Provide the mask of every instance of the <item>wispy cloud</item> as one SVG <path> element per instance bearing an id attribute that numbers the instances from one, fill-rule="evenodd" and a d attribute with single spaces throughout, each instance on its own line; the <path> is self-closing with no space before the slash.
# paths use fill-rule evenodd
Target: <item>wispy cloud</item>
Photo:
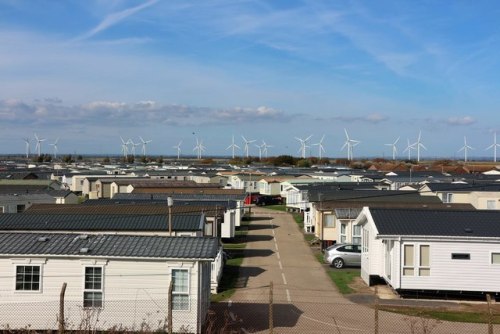
<path id="1" fill-rule="evenodd" d="M 476 121 L 473 117 L 469 116 L 465 116 L 461 117 L 451 117 L 445 120 L 446 124 L 456 126 L 465 126 L 474 124 Z"/>
<path id="2" fill-rule="evenodd" d="M 37 125 L 50 123 L 51 124 L 87 124 L 112 123 L 116 125 L 139 124 L 145 125 L 150 124 L 192 125 L 217 124 L 231 124 L 245 122 L 263 122 L 276 121 L 283 122 L 292 118 L 283 112 L 269 107 L 263 106 L 256 108 L 243 108 L 237 107 L 229 109 L 222 109 L 170 104 L 161 104 L 154 101 L 141 101 L 134 103 L 130 103 L 111 101 L 94 101 L 80 105 L 66 105 L 56 98 L 51 98 L 29 102 L 25 102 L 21 100 L 0 100 L 0 120 L 7 123 L 16 124 Z"/>
<path id="3" fill-rule="evenodd" d="M 150 0 L 140 5 L 107 15 L 98 25 L 89 31 L 80 36 L 74 39 L 78 41 L 88 39 L 94 36 L 119 23 L 129 17 L 140 11 L 153 5 L 159 1 L 157 0 Z"/>
<path id="4" fill-rule="evenodd" d="M 339 121 L 349 123 L 359 122 L 368 123 L 380 123 L 386 121 L 390 120 L 389 119 L 388 117 L 379 113 L 369 113 L 371 114 L 363 115 L 352 116 L 348 115 L 340 115 L 324 118 L 316 118 L 317 121 Z"/>

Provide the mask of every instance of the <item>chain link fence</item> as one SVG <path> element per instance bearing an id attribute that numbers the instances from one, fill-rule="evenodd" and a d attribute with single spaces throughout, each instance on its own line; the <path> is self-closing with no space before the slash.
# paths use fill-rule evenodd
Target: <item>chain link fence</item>
<path id="1" fill-rule="evenodd" d="M 380 333 L 389 334 L 455 334 L 459 333 L 500 334 L 500 308 L 496 304 L 486 302 L 474 304 L 472 312 L 455 312 L 453 321 L 438 320 L 430 317 L 440 312 L 443 317 L 446 311 L 439 309 L 431 309 L 411 308 L 394 305 L 379 304 L 377 299 L 367 304 L 352 303 L 342 297 L 334 298 L 321 298 L 321 296 L 311 296 L 313 291 L 292 292 L 293 301 L 277 287 L 274 292 L 271 286 L 247 290 L 246 298 L 204 305 L 202 301 L 196 297 L 174 299 L 170 313 L 168 290 L 156 290 L 144 288 L 125 290 L 105 290 L 102 296 L 102 307 L 84 307 L 83 295 L 71 293 L 58 300 L 38 301 L 42 298 L 28 294 L 15 294 L 0 290 L 0 330 L 5 333 L 61 331 L 80 333 L 95 333 L 105 331 L 112 333 L 150 333 L 154 332 L 171 333 L 235 334 L 256 333 L 323 333 L 346 334 Z M 471 313 L 483 323 L 471 323 Z"/>

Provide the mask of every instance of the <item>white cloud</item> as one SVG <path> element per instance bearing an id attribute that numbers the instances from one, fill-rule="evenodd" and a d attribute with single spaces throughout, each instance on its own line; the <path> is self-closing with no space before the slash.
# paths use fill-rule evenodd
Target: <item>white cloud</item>
<path id="1" fill-rule="evenodd" d="M 462 117 L 451 117 L 446 120 L 446 123 L 450 125 L 454 125 L 463 126 L 474 124 L 476 121 L 473 117 L 469 116 L 464 116 Z"/>
<path id="2" fill-rule="evenodd" d="M 371 113 L 364 115 L 338 115 L 326 118 L 316 118 L 317 121 L 339 121 L 349 123 L 361 122 L 364 123 L 378 123 L 390 120 L 388 117 L 379 113 Z"/>
<path id="3" fill-rule="evenodd" d="M 226 109 L 169 104 L 160 104 L 154 101 L 141 101 L 134 103 L 111 101 L 94 101 L 79 105 L 66 105 L 57 99 L 51 99 L 37 100 L 30 103 L 19 100 L 0 100 L 0 120 L 8 122 L 22 123 L 29 125 L 44 123 L 65 124 L 79 124 L 96 125 L 104 122 L 111 121 L 115 124 L 131 124 L 140 123 L 144 125 L 162 123 L 183 125 L 228 124 L 246 122 L 281 121 L 286 121 L 290 119 L 285 113 L 266 106 L 255 108 L 242 108 L 238 107 Z"/>

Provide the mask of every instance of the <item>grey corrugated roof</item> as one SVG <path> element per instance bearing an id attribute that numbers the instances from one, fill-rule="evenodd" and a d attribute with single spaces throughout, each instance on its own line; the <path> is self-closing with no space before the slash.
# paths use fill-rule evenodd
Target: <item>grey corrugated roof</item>
<path id="1" fill-rule="evenodd" d="M 471 211 L 449 210 L 421 210 L 399 209 L 380 209 L 370 208 L 370 212 L 380 235 L 414 235 L 437 236 L 476 237 L 500 237 L 500 211 L 494 210 L 477 210 Z M 467 233 L 467 228 L 471 231 Z"/>
<path id="2" fill-rule="evenodd" d="M 339 219 L 353 219 L 357 218 L 359 214 L 362 210 L 362 208 L 338 208 L 336 209 L 335 210 L 335 216 Z"/>
<path id="3" fill-rule="evenodd" d="M 441 200 L 436 196 L 421 196 L 418 192 L 410 191 L 377 190 L 333 190 L 324 192 L 317 191 L 313 192 L 309 191 L 308 195 L 311 202 L 318 201 L 349 201 L 372 202 L 394 202 L 417 203 L 441 203 Z"/>
<path id="4" fill-rule="evenodd" d="M 61 214 L 84 215 L 167 215 L 169 209 L 166 202 L 134 201 L 124 201 L 98 205 L 64 204 L 33 204 L 22 213 L 27 214 Z M 188 205 L 180 205 L 183 203 L 175 202 L 171 209 L 172 215 L 185 214 L 195 215 L 200 213 L 204 213 L 208 216 L 214 216 L 216 213 L 221 214 L 229 208 L 234 208 L 234 201 L 230 202 L 222 202 L 201 201 L 199 202 L 189 202 Z"/>
<path id="5" fill-rule="evenodd" d="M 246 193 L 238 194 L 200 194 L 174 193 L 170 194 L 166 193 L 150 193 L 152 194 L 144 193 L 119 193 L 115 194 L 112 200 L 157 200 L 166 201 L 170 195 L 174 200 L 194 200 L 198 201 L 205 200 L 217 200 L 221 201 L 234 200 L 242 200 L 246 197 Z M 92 204 L 92 201 L 86 201 L 85 204 Z M 100 199 L 96 201 L 102 201 Z"/>
<path id="6" fill-rule="evenodd" d="M 94 257 L 98 256 L 109 257 L 135 257 L 175 259 L 214 259 L 218 251 L 218 242 L 217 238 L 201 237 L 171 237 L 149 236 L 111 235 L 89 235 L 84 239 L 75 234 L 48 234 L 26 233 L 0 233 L 0 255 L 62 255 L 82 257 Z M 80 253 L 81 248 L 88 248 L 88 253 Z M 47 237 L 47 241 L 38 241 L 41 236 Z"/>
<path id="7" fill-rule="evenodd" d="M 52 214 L 6 214 L 0 215 L 0 231 L 79 231 L 83 232 L 108 231 L 146 231 L 155 232 L 168 230 L 166 215 L 111 215 L 107 214 L 97 215 Z M 175 231 L 203 231 L 204 220 L 202 214 L 194 215 L 189 215 L 174 215 L 172 218 L 172 229 Z"/>
<path id="8" fill-rule="evenodd" d="M 212 208 L 213 207 L 221 207 L 232 209 L 236 208 L 236 202 L 232 200 L 188 200 L 181 200 L 177 198 L 174 198 L 174 207 L 182 207 L 191 206 Z M 114 198 L 112 199 L 88 200 L 84 206 L 94 206 L 98 205 L 102 206 L 111 205 L 162 205 L 167 206 L 167 200 L 127 200 L 123 199 L 117 200 Z"/>
<path id="9" fill-rule="evenodd" d="M 431 191 L 439 191 L 462 192 L 471 192 L 475 191 L 492 192 L 500 192 L 500 183 L 488 183 L 474 184 L 452 183 L 429 183 L 425 185 L 427 185 Z"/>

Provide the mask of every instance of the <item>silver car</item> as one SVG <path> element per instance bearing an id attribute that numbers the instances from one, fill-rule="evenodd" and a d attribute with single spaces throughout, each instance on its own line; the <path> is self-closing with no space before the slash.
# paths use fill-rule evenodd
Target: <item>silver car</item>
<path id="1" fill-rule="evenodd" d="M 345 266 L 361 266 L 361 250 L 360 245 L 350 244 L 336 244 L 329 247 L 324 250 L 324 260 L 335 268 L 339 269 Z"/>

